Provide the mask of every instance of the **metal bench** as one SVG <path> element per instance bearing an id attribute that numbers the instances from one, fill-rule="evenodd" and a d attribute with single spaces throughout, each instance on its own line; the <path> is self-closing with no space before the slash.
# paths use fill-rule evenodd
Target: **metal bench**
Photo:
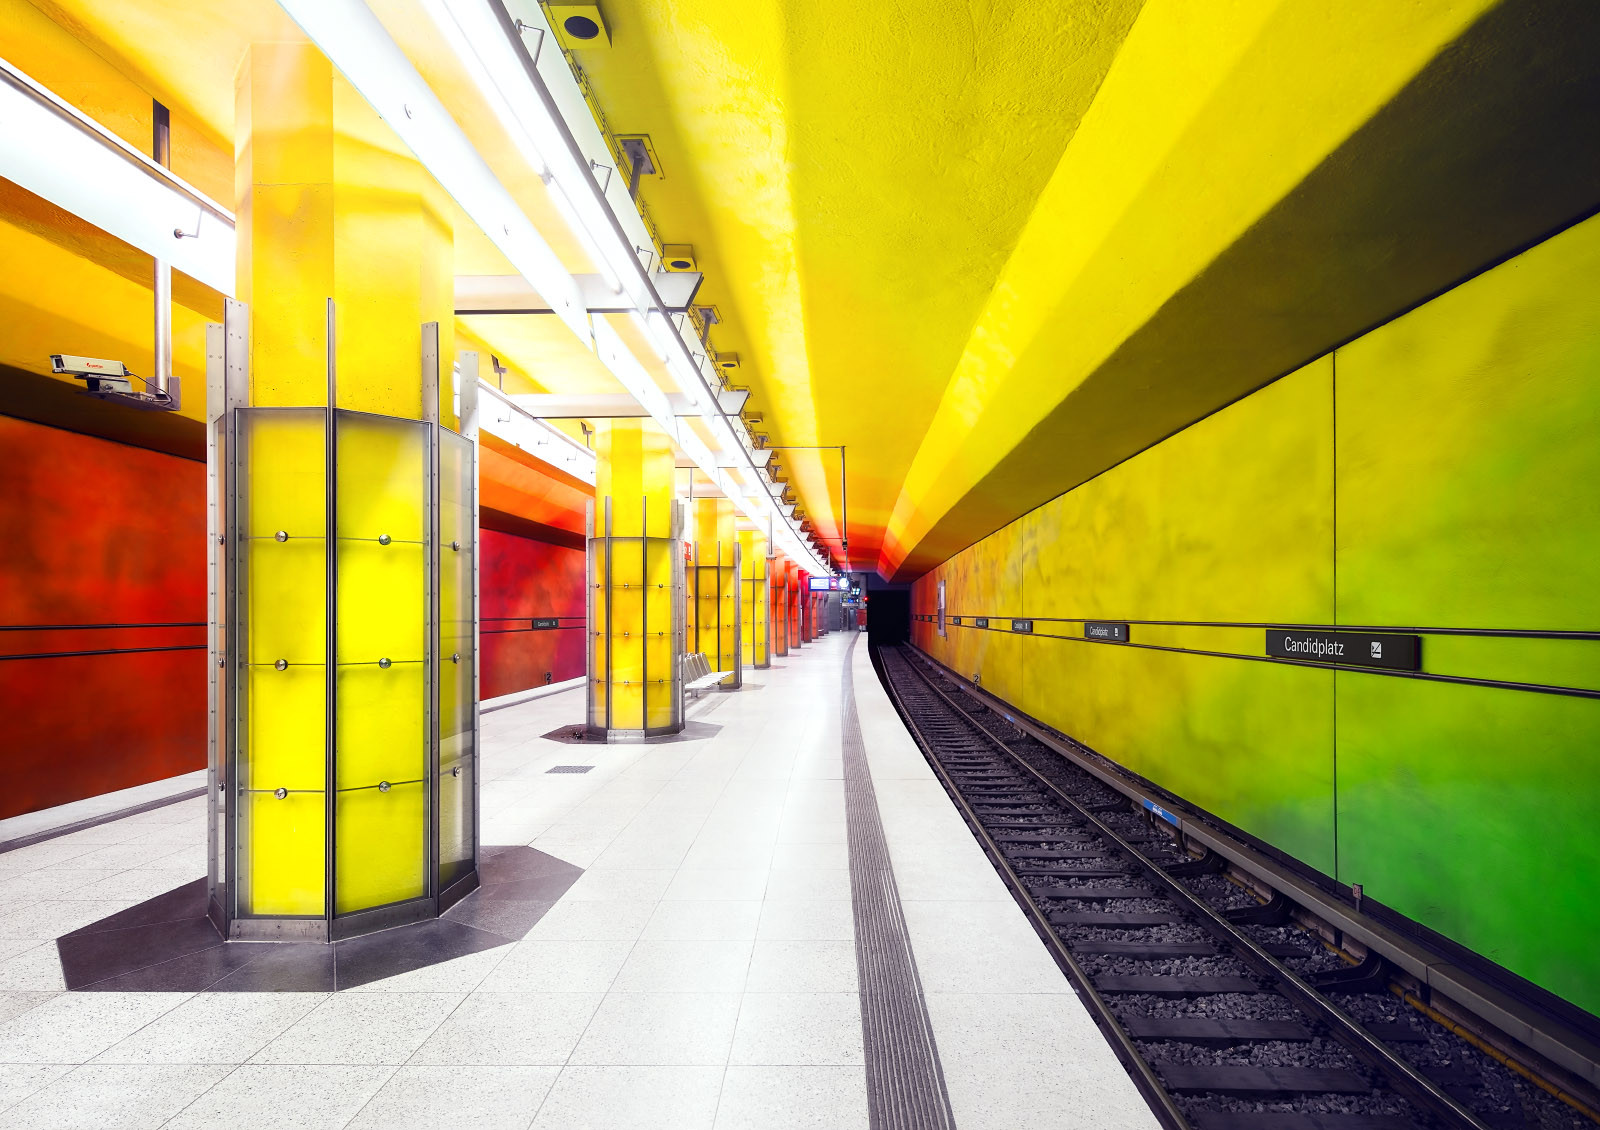
<path id="1" fill-rule="evenodd" d="M 707 657 L 702 653 L 687 653 L 682 657 L 684 690 L 697 696 L 712 688 L 735 673 L 731 671 L 711 671 Z"/>

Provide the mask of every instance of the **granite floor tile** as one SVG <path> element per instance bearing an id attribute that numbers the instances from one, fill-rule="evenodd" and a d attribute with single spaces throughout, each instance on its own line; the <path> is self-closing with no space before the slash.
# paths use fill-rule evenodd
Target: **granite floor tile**
<path id="1" fill-rule="evenodd" d="M 414 1065 L 540 1066 L 565 1064 L 600 1006 L 601 992 L 477 992 L 467 997 L 428 1038 L 408 1061 Z"/>
<path id="2" fill-rule="evenodd" d="M 154 1130 L 167 1122 L 226 1075 L 231 1068 L 219 1065 L 152 1065 L 93 1064 L 76 1067 L 0 1114 L 0 1127 L 35 1130 Z"/>
<path id="3" fill-rule="evenodd" d="M 167 1130 L 233 1130 L 246 1127 L 271 1127 L 275 1130 L 341 1130 L 398 1070 L 391 1066 L 277 1065 L 246 1064 L 238 1067 L 187 1106 L 167 1124 Z"/>
<path id="4" fill-rule="evenodd" d="M 396 1130 L 403 1127 L 427 1128 L 460 1126 L 480 1130 L 525 1130 L 559 1074 L 559 1068 L 514 1066 L 405 1066 L 396 1071 L 348 1125 L 348 1130 Z"/>

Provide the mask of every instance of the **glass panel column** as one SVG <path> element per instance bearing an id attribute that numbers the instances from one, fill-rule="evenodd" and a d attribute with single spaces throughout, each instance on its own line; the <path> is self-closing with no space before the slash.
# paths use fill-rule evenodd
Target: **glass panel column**
<path id="1" fill-rule="evenodd" d="M 652 422 L 638 419 L 604 420 L 597 433 L 596 498 L 588 541 L 588 731 L 595 736 L 638 737 L 676 732 L 682 728 L 682 676 L 680 659 L 685 645 L 685 568 L 682 550 L 682 511 L 674 496 L 674 459 L 669 440 Z"/>
<path id="2" fill-rule="evenodd" d="M 740 549 L 735 533 L 735 514 L 732 501 L 725 498 L 700 498 L 694 504 L 693 570 L 690 580 L 692 628 L 686 650 L 704 654 L 712 670 L 733 672 L 719 684 L 729 690 L 742 686 L 739 556 Z"/>
<path id="3" fill-rule="evenodd" d="M 740 626 L 742 660 L 745 665 L 758 669 L 770 668 L 770 623 L 771 609 L 768 592 L 767 538 L 758 530 L 739 530 L 736 536 L 739 544 L 741 584 Z"/>

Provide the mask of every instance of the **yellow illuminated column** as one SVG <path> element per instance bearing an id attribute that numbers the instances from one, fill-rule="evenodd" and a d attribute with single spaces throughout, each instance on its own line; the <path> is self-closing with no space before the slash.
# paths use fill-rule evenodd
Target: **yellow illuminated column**
<path id="1" fill-rule="evenodd" d="M 757 669 L 767 669 L 770 665 L 770 622 L 771 610 L 768 593 L 767 537 L 757 530 L 739 530 L 737 536 L 740 552 L 741 593 L 740 620 L 742 663 Z"/>
<path id="2" fill-rule="evenodd" d="M 800 573 L 798 567 L 794 562 L 786 561 L 786 621 L 788 632 L 788 644 L 791 649 L 801 646 L 800 604 L 801 599 L 800 588 Z"/>
<path id="3" fill-rule="evenodd" d="M 674 458 L 669 439 L 653 423 L 639 418 L 602 421 L 597 437 L 596 494 L 588 547 L 588 729 L 595 735 L 639 736 L 676 732 L 682 728 L 680 656 L 684 645 L 684 571 L 681 509 L 674 496 Z"/>
<path id="4" fill-rule="evenodd" d="M 729 690 L 742 686 L 739 547 L 735 532 L 735 513 L 732 501 L 726 498 L 702 498 L 695 501 L 689 601 L 691 629 L 686 650 L 704 654 L 712 670 L 732 672 L 718 685 Z"/>
<path id="5" fill-rule="evenodd" d="M 780 555 L 770 560 L 770 594 L 772 611 L 770 640 L 772 653 L 780 658 L 789 654 L 788 606 L 788 560 Z"/>
<path id="6" fill-rule="evenodd" d="M 211 410 L 217 555 L 215 624 L 218 679 L 213 768 L 222 786 L 213 830 L 212 913 L 234 937 L 334 938 L 435 915 L 476 885 L 476 526 L 475 382 L 459 394 L 466 425 L 455 417 L 449 379 L 453 320 L 453 240 L 447 199 L 396 136 L 309 42 L 273 42 L 251 45 L 236 74 L 237 301 L 211 338 Z"/>

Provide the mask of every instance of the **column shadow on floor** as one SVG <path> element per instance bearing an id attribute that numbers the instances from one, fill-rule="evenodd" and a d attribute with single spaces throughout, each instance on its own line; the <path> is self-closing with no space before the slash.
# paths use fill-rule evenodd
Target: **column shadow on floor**
<path id="1" fill-rule="evenodd" d="M 527 846 L 480 848 L 479 887 L 440 917 L 333 943 L 224 941 L 206 914 L 207 880 L 202 878 L 62 936 L 56 942 L 67 988 L 72 991 L 325 992 L 351 988 L 515 942 L 524 936 L 583 873 L 583 869 Z"/>
<path id="2" fill-rule="evenodd" d="M 683 730 L 677 733 L 658 735 L 615 742 L 589 737 L 583 723 L 566 725 L 541 735 L 542 739 L 565 744 L 604 747 L 608 745 L 656 745 L 711 739 L 722 729 L 721 725 L 691 720 L 685 722 Z"/>

